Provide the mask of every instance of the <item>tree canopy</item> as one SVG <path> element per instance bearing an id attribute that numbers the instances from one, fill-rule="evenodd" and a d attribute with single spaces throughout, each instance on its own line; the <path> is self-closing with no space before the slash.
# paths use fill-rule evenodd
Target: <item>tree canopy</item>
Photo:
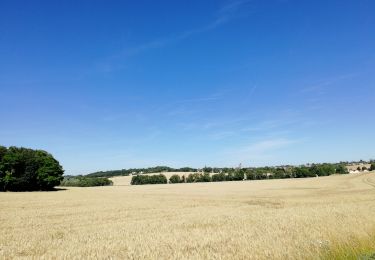
<path id="1" fill-rule="evenodd" d="M 59 185 L 63 177 L 62 178 L 64 172 L 62 167 L 56 159 L 52 155 L 45 151 L 41 150 L 34 150 L 25 148 L 0 146 L 0 191 L 23 191 L 46 190 L 51 190 L 55 186 Z"/>

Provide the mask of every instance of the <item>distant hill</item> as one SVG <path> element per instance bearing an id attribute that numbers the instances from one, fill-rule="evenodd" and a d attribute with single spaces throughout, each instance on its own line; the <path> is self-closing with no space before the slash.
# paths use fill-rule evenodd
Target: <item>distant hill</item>
<path id="1" fill-rule="evenodd" d="M 241 169 L 241 166 L 236 168 L 230 167 L 218 168 L 220 167 L 206 167 L 199 169 L 190 167 L 174 168 L 166 166 L 155 166 L 157 167 L 139 168 L 135 168 L 116 170 L 100 171 L 83 175 L 89 177 L 105 177 L 126 176 L 140 174 L 180 172 L 184 172 L 185 173 L 202 171 L 208 173 L 218 173 L 223 172 L 225 173 L 232 172 L 237 169 Z M 374 160 L 365 161 L 361 160 L 359 161 L 344 162 L 334 163 L 311 163 L 300 165 L 309 168 L 313 166 L 322 165 L 332 164 L 336 168 L 340 165 L 346 167 L 349 171 L 353 168 L 357 169 L 358 166 L 366 166 L 369 170 L 371 163 L 375 162 Z M 260 173 L 274 173 L 280 171 L 280 170 L 288 172 L 299 166 L 287 165 L 279 165 L 281 166 L 252 167 L 244 168 L 252 171 Z"/>
<path id="2" fill-rule="evenodd" d="M 118 170 L 102 171 L 91 173 L 84 176 L 91 177 L 106 177 L 123 176 L 127 176 L 131 174 L 144 174 L 151 173 L 172 172 L 196 172 L 197 170 L 198 169 L 188 167 L 178 168 L 178 169 L 165 166 L 155 166 L 157 167 L 141 168 L 135 168 Z"/>

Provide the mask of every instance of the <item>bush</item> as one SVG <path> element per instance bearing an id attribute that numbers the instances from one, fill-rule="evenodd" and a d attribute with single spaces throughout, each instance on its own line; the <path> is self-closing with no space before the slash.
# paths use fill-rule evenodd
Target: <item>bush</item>
<path id="1" fill-rule="evenodd" d="M 204 174 L 198 173 L 192 173 L 194 174 L 189 174 L 186 180 L 186 182 L 190 183 L 197 182 L 208 182 L 212 181 L 211 177 L 209 173 L 202 173 Z"/>
<path id="2" fill-rule="evenodd" d="M 199 176 L 201 177 L 197 180 L 200 182 L 211 182 L 212 180 L 212 179 L 209 173 L 205 173 Z"/>
<path id="3" fill-rule="evenodd" d="M 370 170 L 371 171 L 375 171 L 375 163 L 371 163 Z"/>
<path id="4" fill-rule="evenodd" d="M 63 178 L 62 176 L 64 172 L 58 161 L 50 154 L 41 150 L 34 150 L 25 148 L 11 147 L 8 148 L 0 146 L 0 191 L 24 191 L 47 190 L 51 190 L 55 186 L 59 185 Z"/>
<path id="5" fill-rule="evenodd" d="M 60 185 L 60 186 L 71 187 L 83 187 L 102 186 L 106 186 L 113 185 L 113 182 L 107 178 L 101 177 L 86 177 L 79 176 L 75 177 L 68 177 L 64 178 Z"/>
<path id="6" fill-rule="evenodd" d="M 218 182 L 225 181 L 225 179 L 226 177 L 224 173 L 220 173 L 218 174 L 213 174 L 211 178 L 213 182 Z"/>
<path id="7" fill-rule="evenodd" d="M 230 172 L 226 174 L 225 177 L 225 181 L 233 181 L 233 172 Z"/>
<path id="8" fill-rule="evenodd" d="M 246 179 L 249 180 L 255 180 L 256 178 L 255 172 L 253 171 L 247 171 L 246 174 Z"/>
<path id="9" fill-rule="evenodd" d="M 133 176 L 131 181 L 131 185 L 136 185 L 153 184 L 167 184 L 168 181 L 165 175 L 161 174 L 157 175 L 137 175 Z"/>
<path id="10" fill-rule="evenodd" d="M 240 181 L 244 180 L 245 172 L 243 170 L 239 170 L 234 172 L 232 180 L 234 181 L 238 181 L 242 180 Z"/>
<path id="11" fill-rule="evenodd" d="M 323 164 L 319 165 L 314 165 L 311 167 L 310 168 L 310 175 L 305 177 L 313 177 L 317 175 L 318 176 L 328 176 L 333 174 L 336 173 L 336 169 L 335 169 L 334 165 L 328 164 Z"/>
<path id="12" fill-rule="evenodd" d="M 169 179 L 170 183 L 180 183 L 181 181 L 181 179 L 179 175 L 175 174 L 176 175 L 172 175 Z"/>
<path id="13" fill-rule="evenodd" d="M 259 180 L 267 179 L 267 174 L 265 173 L 261 173 L 256 175 L 256 179 Z"/>
<path id="14" fill-rule="evenodd" d="M 285 173 L 284 169 L 280 168 L 277 168 L 273 173 L 273 174 L 272 178 L 276 179 L 280 179 L 285 178 Z"/>
<path id="15" fill-rule="evenodd" d="M 311 177 L 315 177 L 315 169 L 313 170 L 308 169 L 310 168 L 304 167 L 295 167 L 293 171 L 294 175 L 294 177 L 299 178 Z"/>
<path id="16" fill-rule="evenodd" d="M 339 164 L 336 168 L 336 173 L 339 174 L 348 174 L 349 172 L 346 166 L 342 164 Z"/>

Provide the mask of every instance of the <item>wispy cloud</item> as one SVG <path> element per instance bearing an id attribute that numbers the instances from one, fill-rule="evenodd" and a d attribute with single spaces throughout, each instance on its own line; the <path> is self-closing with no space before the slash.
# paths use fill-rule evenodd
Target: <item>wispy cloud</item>
<path id="1" fill-rule="evenodd" d="M 340 75 L 333 76 L 329 78 L 323 79 L 309 86 L 301 88 L 299 92 L 297 92 L 298 98 L 302 96 L 305 100 L 304 109 L 310 111 L 322 111 L 327 108 L 328 102 L 329 93 L 340 89 L 340 92 L 343 88 L 343 86 L 347 85 L 347 81 L 351 81 L 352 79 L 357 77 L 363 73 L 357 72 L 353 73 L 348 73 Z M 336 93 L 336 95 L 340 95 L 342 93 Z"/>
<path id="2" fill-rule="evenodd" d="M 321 92 L 326 88 L 343 80 L 350 79 L 359 75 L 361 73 L 347 73 L 349 74 L 345 74 L 336 76 L 323 80 L 315 84 L 302 88 L 301 91 L 303 93 L 313 92 L 317 92 L 317 91 Z"/>
<path id="3" fill-rule="evenodd" d="M 226 159 L 234 164 L 242 163 L 246 164 L 250 163 L 252 166 L 257 165 L 261 165 L 268 162 L 273 159 L 277 158 L 278 155 L 282 149 L 286 149 L 290 146 L 301 141 L 302 140 L 297 140 L 285 138 L 276 138 L 272 139 L 268 139 L 255 142 L 245 145 L 237 147 L 233 147 L 229 150 L 224 151 L 224 155 Z"/>
<path id="4" fill-rule="evenodd" d="M 149 41 L 130 48 L 126 48 L 118 53 L 115 54 L 110 57 L 109 60 L 120 59 L 118 58 L 133 56 L 144 52 L 153 49 L 161 48 L 169 45 L 174 44 L 189 38 L 196 35 L 213 30 L 225 24 L 239 16 L 239 11 L 247 5 L 252 0 L 241 0 L 230 2 L 223 6 L 217 11 L 214 19 L 210 22 L 206 24 L 199 27 L 186 30 L 176 34 L 162 37 L 155 39 Z M 109 71 L 112 67 L 108 64 L 101 64 L 101 67 L 105 68 L 106 71 Z"/>
<path id="5" fill-rule="evenodd" d="M 175 103 L 192 103 L 203 102 L 216 101 L 220 99 L 220 97 L 218 96 L 211 96 L 207 97 L 204 97 L 188 99 L 180 100 Z"/>
<path id="6" fill-rule="evenodd" d="M 158 113 L 162 113 L 169 116 L 173 116 L 187 114 L 191 115 L 202 111 L 202 107 L 206 104 L 212 105 L 212 103 L 219 101 L 224 97 L 224 93 L 222 91 L 218 91 L 206 96 L 202 96 L 204 95 L 183 99 L 179 99 L 171 101 L 166 101 L 163 105 L 159 105 L 153 110 Z M 191 106 L 194 104 L 196 106 Z"/>
<path id="7" fill-rule="evenodd" d="M 245 153 L 249 153 L 256 154 L 268 152 L 273 150 L 282 148 L 296 142 L 297 141 L 293 140 L 282 138 L 277 139 L 265 140 L 255 143 L 251 144 L 248 146 L 241 148 L 241 152 Z"/>

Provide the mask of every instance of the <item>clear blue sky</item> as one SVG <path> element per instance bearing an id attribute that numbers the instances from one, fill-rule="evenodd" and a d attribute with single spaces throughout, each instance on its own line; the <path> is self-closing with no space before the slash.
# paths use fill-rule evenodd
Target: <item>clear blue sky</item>
<path id="1" fill-rule="evenodd" d="M 48 150 L 59 160 L 68 174 L 80 174 L 100 170 L 166 165 L 174 167 L 235 166 L 241 163 L 246 166 L 253 166 L 368 159 L 375 157 L 375 0 L 295 1 L 291 0 L 157 1 L 10 1 L 1 0 L 0 6 L 0 144 L 7 146 L 14 145 Z"/>

